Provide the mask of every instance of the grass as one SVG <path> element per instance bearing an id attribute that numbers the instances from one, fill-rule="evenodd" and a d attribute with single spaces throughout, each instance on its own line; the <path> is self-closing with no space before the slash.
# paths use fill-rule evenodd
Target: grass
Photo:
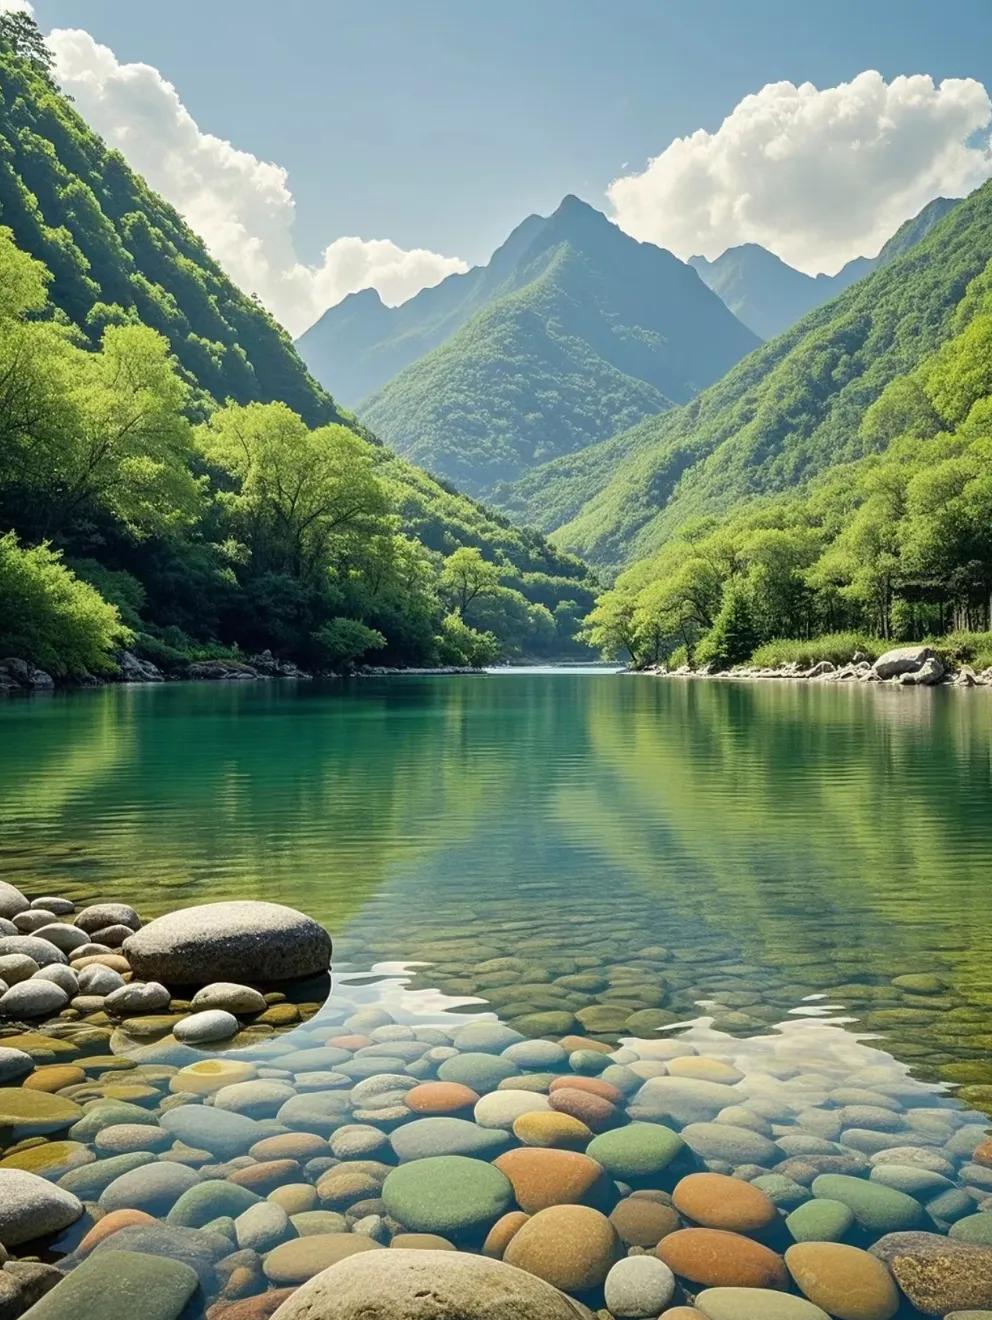
<path id="1" fill-rule="evenodd" d="M 757 647 L 751 657 L 751 664 L 763 667 L 775 667 L 791 663 L 809 666 L 825 660 L 837 664 L 849 663 L 856 652 L 860 652 L 873 661 L 886 650 L 899 643 L 886 642 L 882 639 L 858 632 L 839 632 L 809 639 L 774 639 Z"/>

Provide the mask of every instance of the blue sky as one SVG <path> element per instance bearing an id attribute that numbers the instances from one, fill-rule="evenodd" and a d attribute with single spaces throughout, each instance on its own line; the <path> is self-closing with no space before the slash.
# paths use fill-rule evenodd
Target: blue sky
<path id="1" fill-rule="evenodd" d="M 295 202 L 295 247 L 301 260 L 316 263 L 324 246 L 339 234 L 388 239 L 403 248 L 421 247 L 474 262 L 484 259 L 526 213 L 551 210 L 568 191 L 606 208 L 605 188 L 617 175 L 639 171 L 677 136 L 716 128 L 742 97 L 777 79 L 834 87 L 871 68 L 887 79 L 912 72 L 992 83 L 992 4 L 987 0 L 880 0 L 813 4 L 805 0 L 453 0 L 284 1 L 276 5 L 258 0 L 138 0 L 34 0 L 42 29 L 83 27 L 121 61 L 152 64 L 173 84 L 200 129 L 285 169 Z"/>

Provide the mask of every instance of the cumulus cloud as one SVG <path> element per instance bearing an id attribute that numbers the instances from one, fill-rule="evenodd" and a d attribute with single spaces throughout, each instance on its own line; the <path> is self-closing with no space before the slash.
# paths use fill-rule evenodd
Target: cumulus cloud
<path id="1" fill-rule="evenodd" d="M 634 237 L 663 245 L 683 258 L 699 252 L 712 260 L 730 246 L 746 242 L 760 243 L 806 272 L 834 271 L 855 255 L 872 255 L 900 224 L 937 195 L 962 196 L 992 174 L 988 129 L 992 105 L 984 85 L 972 79 L 947 79 L 937 84 L 927 75 L 900 76 L 887 83 L 878 72 L 869 70 L 840 85 L 819 90 L 810 83 L 775 82 L 742 99 L 714 133 L 701 130 L 674 141 L 642 171 L 615 179 L 608 191 L 618 225 Z"/>
<path id="2" fill-rule="evenodd" d="M 57 29 L 47 38 L 55 59 L 55 75 L 89 123 L 184 216 L 235 282 L 261 299 L 292 334 L 299 334 L 328 308 L 349 293 L 368 287 L 376 288 L 385 302 L 396 305 L 450 274 L 468 269 L 464 261 L 423 249 L 404 250 L 388 239 L 338 238 L 328 244 L 317 266 L 300 261 L 292 238 L 296 207 L 285 170 L 200 129 L 173 87 L 155 67 L 142 63 L 120 63 L 113 52 L 80 29 Z"/>

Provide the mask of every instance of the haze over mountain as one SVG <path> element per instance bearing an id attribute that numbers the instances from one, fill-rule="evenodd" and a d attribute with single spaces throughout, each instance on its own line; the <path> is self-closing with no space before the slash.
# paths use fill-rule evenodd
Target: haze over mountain
<path id="1" fill-rule="evenodd" d="M 662 249 L 630 239 L 597 210 L 569 196 L 549 218 L 531 216 L 516 229 L 487 267 L 453 277 L 385 316 L 371 299 L 350 299 L 324 317 L 309 341 L 311 366 L 328 380 L 334 369 L 315 356 L 316 331 L 323 331 L 325 345 L 343 322 L 350 325 L 353 345 L 377 323 L 394 320 L 397 332 L 366 352 L 380 364 L 436 342 L 438 346 L 412 363 L 358 407 L 363 420 L 403 455 L 476 495 L 490 496 L 496 486 L 541 462 L 574 451 L 689 398 L 718 377 L 758 342 L 687 265 Z"/>
<path id="2" fill-rule="evenodd" d="M 693 256 L 688 260 L 705 282 L 740 320 L 763 339 L 772 339 L 808 312 L 837 296 L 852 284 L 879 268 L 921 239 L 956 203 L 956 199 L 938 197 L 900 227 L 874 258 L 858 257 L 848 262 L 834 275 L 819 274 L 814 277 L 797 270 L 759 244 L 749 243 L 730 248 L 712 262 L 701 256 Z"/>
<path id="3" fill-rule="evenodd" d="M 967 288 L 992 262 L 992 184 L 986 184 L 954 207 L 916 244 L 914 228 L 900 230 L 894 246 L 903 250 L 831 302 L 811 312 L 782 335 L 759 348 L 688 405 L 647 420 L 574 458 L 535 469 L 503 495 L 503 507 L 554 532 L 556 542 L 603 564 L 621 564 L 650 553 L 695 516 L 724 513 L 753 497 L 793 488 L 831 466 L 882 447 L 892 436 L 873 430 L 870 408 L 890 380 L 906 373 L 959 329 L 976 294 Z"/>

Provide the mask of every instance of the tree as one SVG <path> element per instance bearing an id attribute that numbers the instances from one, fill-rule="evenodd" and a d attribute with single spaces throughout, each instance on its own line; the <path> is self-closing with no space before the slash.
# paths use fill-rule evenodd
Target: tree
<path id="1" fill-rule="evenodd" d="M 722 670 L 744 662 L 749 659 L 761 639 L 755 627 L 752 604 L 745 586 L 739 582 L 730 582 L 725 589 L 720 610 L 710 631 L 700 643 L 696 655 L 697 661 L 702 664 L 711 663 Z"/>
<path id="2" fill-rule="evenodd" d="M 336 617 L 321 625 L 313 634 L 313 640 L 322 661 L 336 669 L 347 668 L 370 651 L 381 649 L 386 645 L 386 638 L 379 632 L 353 619 Z"/>
<path id="3" fill-rule="evenodd" d="M 122 624 L 117 609 L 103 600 L 94 588 L 77 578 L 62 564 L 59 554 L 46 545 L 29 548 L 20 546 L 12 531 L 0 537 L 0 618 L 3 622 L 3 651 L 28 661 L 56 676 L 107 672 L 113 668 L 110 653 L 114 647 L 126 644 L 132 636 Z"/>
<path id="4" fill-rule="evenodd" d="M 469 605 L 478 598 L 493 594 L 500 587 L 501 571 L 497 565 L 485 560 L 480 550 L 474 547 L 461 547 L 446 558 L 440 576 L 441 591 L 459 615 L 464 616 Z"/>
<path id="5" fill-rule="evenodd" d="M 37 24 L 29 12 L 16 10 L 0 13 L 0 46 L 5 47 L 16 57 L 32 63 L 51 86 L 55 86 L 51 74 L 54 63 L 53 57 Z"/>

